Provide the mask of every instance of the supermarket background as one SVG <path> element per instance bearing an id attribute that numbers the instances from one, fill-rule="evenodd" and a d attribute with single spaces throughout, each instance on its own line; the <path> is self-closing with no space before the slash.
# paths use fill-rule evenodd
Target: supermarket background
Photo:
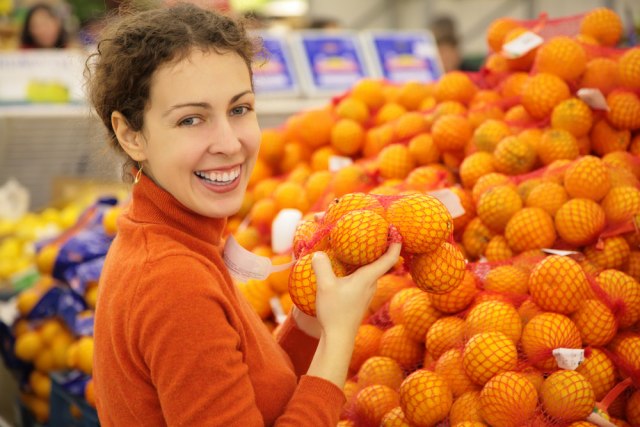
<path id="1" fill-rule="evenodd" d="M 402 266 L 384 277 L 357 339 L 342 426 L 395 425 L 459 425 L 640 426 L 640 240 L 636 221 L 640 211 L 640 57 L 640 3 L 630 0 L 564 2 L 547 0 L 321 0 L 193 0 L 201 5 L 248 17 L 271 57 L 254 66 L 258 114 L 263 133 L 261 154 L 243 210 L 229 221 L 228 231 L 245 248 L 278 264 L 292 261 L 293 224 L 348 193 L 365 192 L 379 198 L 410 191 L 431 192 L 453 213 L 453 244 L 444 252 L 433 252 L 424 267 Z M 105 147 L 103 129 L 84 100 L 82 72 L 104 14 L 120 5 L 116 0 L 49 0 L 70 37 L 64 49 L 37 49 L 20 46 L 20 32 L 31 0 L 0 0 L 0 336 L 3 361 L 0 365 L 0 425 L 97 426 L 90 380 L 92 361 L 92 319 L 101 262 L 116 231 L 115 220 L 127 199 L 129 185 L 122 183 L 119 160 Z M 242 292 L 271 329 L 298 299 L 288 269 L 261 280 L 237 281 Z M 411 385 L 436 396 L 419 424 L 401 396 Z M 446 267 L 457 271 L 456 286 L 441 293 L 422 284 L 418 275 L 443 277 Z M 617 21 L 608 15 L 585 24 L 585 17 L 600 7 L 615 11 Z M 418 366 L 440 375 L 406 381 Z M 606 421 L 584 422 L 596 404 Z M 136 7 L 162 7 L 162 0 L 138 0 Z M 550 354 L 561 346 L 575 351 L 555 357 Z"/>

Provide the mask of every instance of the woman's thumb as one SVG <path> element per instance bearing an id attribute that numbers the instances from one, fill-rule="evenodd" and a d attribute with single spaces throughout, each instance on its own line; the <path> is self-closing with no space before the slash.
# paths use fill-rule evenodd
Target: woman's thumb
<path id="1" fill-rule="evenodd" d="M 312 266 L 315 273 L 317 279 L 321 277 L 324 278 L 328 278 L 335 277 L 331 264 L 331 262 L 329 258 L 325 252 L 319 251 L 313 254 L 312 261 Z"/>

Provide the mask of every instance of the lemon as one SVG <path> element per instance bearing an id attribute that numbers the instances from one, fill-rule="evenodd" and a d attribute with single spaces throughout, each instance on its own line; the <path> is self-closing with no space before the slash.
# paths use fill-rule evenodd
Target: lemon
<path id="1" fill-rule="evenodd" d="M 41 249 L 36 256 L 36 265 L 38 269 L 42 274 L 51 275 L 53 271 L 58 254 L 59 250 L 58 246 L 54 244 L 48 244 Z"/>
<path id="2" fill-rule="evenodd" d="M 44 345 L 40 335 L 34 331 L 28 331 L 18 337 L 15 342 L 15 346 L 14 350 L 17 357 L 24 361 L 33 361 L 39 354 L 42 350 Z"/>
<path id="3" fill-rule="evenodd" d="M 18 295 L 16 304 L 19 312 L 22 316 L 26 316 L 33 308 L 39 301 L 42 295 L 40 292 L 34 289 L 28 289 L 23 291 Z"/>
<path id="4" fill-rule="evenodd" d="M 39 397 L 45 399 L 49 399 L 50 394 L 51 390 L 51 380 L 48 374 L 36 369 L 32 371 L 29 377 L 29 383 L 35 394 Z"/>

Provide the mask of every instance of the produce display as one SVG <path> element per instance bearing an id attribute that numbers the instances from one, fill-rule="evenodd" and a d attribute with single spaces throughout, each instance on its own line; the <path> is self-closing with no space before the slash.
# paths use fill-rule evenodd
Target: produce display
<path id="1" fill-rule="evenodd" d="M 378 281 L 377 289 L 359 329 L 344 391 L 347 398 L 339 426 L 498 426 L 640 426 L 640 93 L 640 47 L 619 48 L 623 27 L 620 17 L 609 9 L 599 8 L 572 18 L 524 21 L 501 17 L 489 26 L 486 36 L 490 54 L 479 73 L 449 72 L 436 82 L 395 84 L 366 78 L 322 108 L 296 113 L 279 128 L 263 130 L 260 153 L 241 212 L 228 220 L 227 232 L 248 251 L 289 267 L 262 280 L 238 281 L 238 287 L 270 329 L 274 329 L 294 304 L 308 314 L 315 315 L 315 278 L 310 261 L 313 251 L 327 251 L 337 276 L 345 275 L 383 255 L 390 242 L 403 241 L 402 257 L 395 267 Z M 69 378 L 69 387 L 92 402 L 91 369 L 91 311 L 95 305 L 100 262 L 116 230 L 114 220 L 123 204 L 104 200 L 88 208 L 69 231 L 47 243 L 38 243 L 33 256 L 42 275 L 37 284 L 16 297 L 21 317 L 2 334 L 13 353 L 4 357 L 23 374 L 23 402 L 42 422 L 48 418 L 49 372 L 63 370 L 79 374 Z M 303 213 L 288 251 L 273 251 L 274 220 L 287 208 Z M 65 259 L 65 245 L 83 247 Z M 0 251 L 13 250 L 4 239 Z"/>

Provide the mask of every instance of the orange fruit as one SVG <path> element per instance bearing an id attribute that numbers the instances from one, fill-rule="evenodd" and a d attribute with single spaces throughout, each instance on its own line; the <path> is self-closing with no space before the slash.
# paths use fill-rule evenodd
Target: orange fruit
<path id="1" fill-rule="evenodd" d="M 337 259 L 349 265 L 363 265 L 371 263 L 382 255 L 386 250 L 388 246 L 389 223 L 380 215 L 370 210 L 355 210 L 345 214 L 339 219 L 331 230 L 329 236 L 331 247 L 335 252 Z"/>
<path id="2" fill-rule="evenodd" d="M 447 351 L 439 357 L 435 365 L 434 370 L 435 373 L 440 375 L 447 383 L 452 392 L 454 399 L 466 392 L 478 390 L 478 386 L 468 377 L 463 368 L 463 353 L 461 348 L 454 348 Z"/>
<path id="3" fill-rule="evenodd" d="M 296 261 L 291 271 L 289 282 L 289 290 L 293 303 L 303 312 L 311 316 L 315 316 L 315 300 L 317 287 L 316 280 L 316 276 L 311 264 L 313 253 L 304 256 Z M 341 277 L 347 275 L 347 269 L 341 262 L 334 258 L 330 258 L 332 267 L 336 276 Z"/>
<path id="4" fill-rule="evenodd" d="M 560 129 L 551 129 L 546 131 L 545 131 L 538 146 L 538 156 L 544 165 L 548 165 L 554 161 L 566 159 L 567 160 L 575 160 L 579 155 L 579 146 L 575 137 L 568 131 Z"/>
<path id="5" fill-rule="evenodd" d="M 374 120 L 374 124 L 377 126 L 393 122 L 402 116 L 407 112 L 405 108 L 398 104 L 394 102 L 387 102 L 379 109 L 375 115 Z"/>
<path id="6" fill-rule="evenodd" d="M 357 375 L 357 384 L 360 389 L 373 385 L 383 385 L 389 387 L 394 390 L 398 390 L 404 378 L 404 374 L 401 366 L 392 358 L 380 356 L 374 356 L 369 358 L 361 365 Z"/>
<path id="7" fill-rule="evenodd" d="M 618 86 L 618 63 L 613 59 L 602 57 L 596 57 L 587 62 L 585 70 L 580 80 L 579 85 L 580 88 L 592 88 L 600 90 L 605 96 Z"/>
<path id="8" fill-rule="evenodd" d="M 493 102 L 478 102 L 470 107 L 467 116 L 473 128 L 477 127 L 486 121 L 491 119 L 496 120 L 502 120 L 505 114 L 498 101 Z"/>
<path id="9" fill-rule="evenodd" d="M 528 73 L 522 72 L 513 72 L 503 80 L 500 85 L 500 91 L 503 97 L 507 99 L 521 96 L 524 86 L 527 81 L 529 77 Z"/>
<path id="10" fill-rule="evenodd" d="M 615 236 L 601 239 L 598 245 L 592 245 L 588 246 L 584 249 L 584 253 L 587 259 L 600 269 L 610 269 L 612 268 L 621 269 L 625 263 L 626 263 L 630 253 L 630 247 L 624 237 L 620 236 Z"/>
<path id="11" fill-rule="evenodd" d="M 271 167 L 267 162 L 260 158 L 258 158 L 249 178 L 248 187 L 252 188 L 256 185 L 263 180 L 267 179 L 273 175 L 273 171 Z"/>
<path id="12" fill-rule="evenodd" d="M 408 148 L 411 155 L 417 165 L 426 165 L 439 162 L 440 157 L 440 152 L 439 150 L 433 141 L 431 134 L 427 133 L 422 133 L 413 137 L 409 142 Z"/>
<path id="13" fill-rule="evenodd" d="M 628 422 L 632 425 L 640 425 L 640 390 L 637 390 L 632 393 L 627 402 L 626 413 L 626 417 Z"/>
<path id="14" fill-rule="evenodd" d="M 368 324 L 363 324 L 358 329 L 355 339 L 354 349 L 351 358 L 349 367 L 351 371 L 358 372 L 364 362 L 378 354 L 383 331 L 374 325 Z"/>
<path id="15" fill-rule="evenodd" d="M 582 374 L 590 383 L 594 391 L 596 401 L 603 399 L 616 383 L 617 378 L 615 365 L 605 352 L 596 348 L 592 348 L 585 358 L 583 362 L 576 368 L 576 372 Z"/>
<path id="16" fill-rule="evenodd" d="M 585 14 L 580 23 L 580 33 L 592 37 L 597 40 L 600 45 L 605 46 L 616 46 L 621 37 L 623 32 L 623 26 L 621 18 L 613 10 L 603 7 L 592 9 L 592 10 Z"/>
<path id="17" fill-rule="evenodd" d="M 532 170 L 536 161 L 536 152 L 534 147 L 526 140 L 515 136 L 509 136 L 504 138 L 499 142 L 494 151 L 494 165 L 497 171 L 509 175 L 516 175 L 525 173 Z"/>
<path id="18" fill-rule="evenodd" d="M 465 73 L 458 71 L 451 71 L 442 76 L 437 82 L 435 86 L 435 96 L 438 101 L 456 101 L 466 105 L 473 97 L 477 91 L 477 87 Z"/>
<path id="19" fill-rule="evenodd" d="M 350 119 L 364 125 L 370 118 L 369 108 L 366 103 L 361 100 L 351 96 L 347 96 L 340 101 L 336 106 L 334 111 L 339 118 L 346 119 Z"/>
<path id="20" fill-rule="evenodd" d="M 529 273 L 521 268 L 511 265 L 500 265 L 491 269 L 484 278 L 484 289 L 491 292 L 495 292 L 503 294 L 507 294 L 526 295 L 528 290 Z"/>
<path id="21" fill-rule="evenodd" d="M 397 96 L 396 101 L 397 102 L 408 110 L 411 111 L 420 109 L 420 107 L 424 100 L 428 98 L 432 94 L 434 89 L 431 85 L 416 81 L 408 81 L 400 86 Z"/>
<path id="22" fill-rule="evenodd" d="M 514 256 L 513 252 L 508 244 L 508 242 L 503 235 L 495 235 L 489 242 L 485 250 L 484 255 L 487 261 L 491 262 L 508 260 Z"/>
<path id="23" fill-rule="evenodd" d="M 251 217 L 251 221 L 256 225 L 261 226 L 266 226 L 270 227 L 273 220 L 279 211 L 275 200 L 271 198 L 264 198 L 266 199 L 257 200 L 251 209 L 250 213 Z"/>
<path id="24" fill-rule="evenodd" d="M 515 190 L 515 186 L 509 177 L 501 173 L 493 172 L 479 178 L 476 182 L 472 189 L 472 199 L 477 203 L 484 192 L 491 188 L 501 185 L 512 185 Z"/>
<path id="25" fill-rule="evenodd" d="M 386 274 L 378 279 L 375 293 L 369 305 L 369 309 L 371 313 L 375 313 L 397 293 L 401 290 L 412 286 L 411 280 L 407 277 L 394 274 Z"/>
<path id="26" fill-rule="evenodd" d="M 434 322 L 439 319 L 442 315 L 436 308 L 432 306 L 429 295 L 423 292 L 414 296 L 406 301 L 402 307 L 402 322 L 408 335 L 414 340 L 418 342 L 425 342 L 427 332 Z"/>
<path id="27" fill-rule="evenodd" d="M 308 201 L 313 211 L 314 204 L 323 202 L 327 194 L 327 190 L 333 178 L 333 174 L 327 170 L 321 170 L 312 173 L 309 177 L 304 185 L 304 187 Z"/>
<path id="28" fill-rule="evenodd" d="M 640 284 L 632 277 L 618 270 L 609 269 L 600 273 L 596 278 L 596 282 L 601 289 L 605 292 L 609 300 L 616 309 L 616 315 L 620 328 L 625 328 L 629 327 L 640 320 Z"/>
<path id="29" fill-rule="evenodd" d="M 418 167 L 412 170 L 405 180 L 406 187 L 409 189 L 416 190 L 421 192 L 433 190 L 445 186 L 447 175 L 445 171 L 433 165 L 427 165 Z"/>
<path id="30" fill-rule="evenodd" d="M 355 164 L 346 166 L 335 172 L 331 186 L 331 190 L 337 198 L 349 193 L 353 193 L 365 190 L 372 186 L 372 179 L 364 169 L 360 165 Z"/>
<path id="31" fill-rule="evenodd" d="M 403 412 L 401 407 L 398 406 L 385 414 L 380 423 L 380 427 L 411 427 Z"/>
<path id="32" fill-rule="evenodd" d="M 522 209 L 522 200 L 517 192 L 512 187 L 505 185 L 489 188 L 480 198 L 477 205 L 477 214 L 485 225 L 495 232 L 502 232 L 513 215 Z"/>
<path id="33" fill-rule="evenodd" d="M 501 372 L 509 371 L 515 369 L 517 362 L 517 351 L 515 343 L 508 337 L 500 332 L 483 332 L 475 335 L 470 338 L 465 345 L 463 353 L 463 366 L 464 370 L 472 381 L 479 385 L 484 385 L 495 375 Z"/>
<path id="34" fill-rule="evenodd" d="M 611 186 L 609 172 L 606 166 L 599 157 L 592 156 L 584 156 L 570 165 L 567 169 L 564 176 L 564 184 L 568 194 L 573 198 L 584 198 L 599 201 L 606 195 Z"/>
<path id="35" fill-rule="evenodd" d="M 428 350 L 432 357 L 436 359 L 440 358 L 445 352 L 454 348 L 462 347 L 464 340 L 464 333 L 465 321 L 459 317 L 447 316 L 439 319 L 434 322 L 428 330 L 425 343 Z"/>
<path id="36" fill-rule="evenodd" d="M 403 239 L 403 249 L 412 253 L 424 253 L 436 250 L 449 236 L 452 231 L 452 219 L 450 213 L 440 201 L 432 196 L 424 194 L 412 194 L 394 201 L 387 207 L 386 214 L 387 220 L 396 227 Z"/>
<path id="37" fill-rule="evenodd" d="M 448 100 L 450 101 L 444 101 L 437 104 L 433 112 L 433 117 L 429 116 L 429 118 L 432 122 L 441 117 L 447 115 L 463 115 L 467 113 L 467 109 L 463 103 L 456 101 Z"/>
<path id="38" fill-rule="evenodd" d="M 503 118 L 506 123 L 511 126 L 515 128 L 525 128 L 529 126 L 533 126 L 535 122 L 534 117 L 527 111 L 523 105 L 517 104 L 506 111 Z M 522 91 L 524 93 L 524 85 Z"/>
<path id="39" fill-rule="evenodd" d="M 518 309 L 518 312 L 521 318 L 523 323 L 523 327 L 533 318 L 538 315 L 544 312 L 541 308 L 536 305 L 530 298 L 524 300 Z"/>
<path id="40" fill-rule="evenodd" d="M 476 217 L 471 220 L 465 229 L 462 236 L 462 243 L 466 253 L 470 259 L 475 259 L 484 254 L 489 242 L 494 236 L 494 232 L 489 229 L 482 221 L 479 217 Z"/>
<path id="41" fill-rule="evenodd" d="M 423 369 L 419 369 L 408 376 L 402 384 L 400 390 L 400 405 L 407 419 L 413 424 L 422 426 L 433 425 L 442 420 L 447 416 L 453 402 L 452 392 L 444 379 L 438 374 Z M 426 400 L 424 396 L 430 396 Z"/>
<path id="42" fill-rule="evenodd" d="M 571 133 L 574 137 L 579 138 L 588 134 L 593 124 L 593 114 L 590 108 L 585 102 L 578 98 L 569 98 L 556 105 L 552 111 L 551 122 L 553 128 L 565 130 Z"/>
<path id="43" fill-rule="evenodd" d="M 548 40 L 541 46 L 537 50 L 534 67 L 538 73 L 548 73 L 559 77 L 566 81 L 572 81 L 578 78 L 585 70 L 587 61 L 587 56 L 585 50 L 581 44 L 570 37 L 564 36 L 557 36 Z"/>
<path id="44" fill-rule="evenodd" d="M 270 299 L 275 296 L 274 292 L 270 287 L 267 281 L 250 279 L 245 283 L 241 283 L 238 285 L 239 289 L 246 299 L 247 299 L 254 310 L 262 319 L 266 319 L 272 315 L 272 311 L 270 303 Z"/>
<path id="45" fill-rule="evenodd" d="M 636 47 L 627 50 L 618 60 L 618 81 L 621 86 L 631 89 L 640 89 L 640 48 Z"/>
<path id="46" fill-rule="evenodd" d="M 329 247 L 328 237 L 325 232 L 317 235 L 316 234 L 320 229 L 319 223 L 313 220 L 302 220 L 297 226 L 294 233 L 293 246 L 293 253 L 296 258 L 298 258 L 311 252 L 325 250 Z"/>
<path id="47" fill-rule="evenodd" d="M 554 182 L 542 182 L 530 191 L 525 204 L 528 207 L 534 207 L 541 208 L 553 217 L 560 208 L 568 199 L 568 194 L 562 185 Z"/>
<path id="48" fill-rule="evenodd" d="M 522 329 L 521 321 L 519 315 L 514 306 L 508 303 L 500 301 L 484 301 L 472 307 L 466 317 L 465 334 L 468 339 L 479 333 L 490 332 L 501 332 L 515 343 L 519 341 Z"/>
<path id="49" fill-rule="evenodd" d="M 486 34 L 486 40 L 489 47 L 493 52 L 500 52 L 506 35 L 510 31 L 519 26 L 516 20 L 507 17 L 503 17 L 494 20 L 487 29 Z"/>
<path id="50" fill-rule="evenodd" d="M 518 57 L 513 58 L 507 57 L 507 63 L 510 70 L 515 71 L 529 71 L 533 65 L 538 48 L 536 47 Z M 522 36 L 526 33 L 531 32 L 529 29 L 519 25 L 509 31 L 508 31 L 503 40 L 503 45 L 515 40 Z M 504 50 L 502 50 L 502 55 L 505 56 Z"/>
<path id="51" fill-rule="evenodd" d="M 580 198 L 568 200 L 557 212 L 555 218 L 555 224 L 557 232 L 560 238 L 571 245 L 576 246 L 581 246 L 592 243 L 599 235 L 604 228 L 605 224 L 605 214 L 601 206 L 592 200 Z"/>
<path id="52" fill-rule="evenodd" d="M 480 394 L 480 414 L 489 425 L 497 427 L 516 427 L 524 425 L 533 417 L 538 403 L 538 393 L 533 384 L 522 374 L 515 372 L 502 372 L 490 379 L 483 388 Z"/>
<path id="53" fill-rule="evenodd" d="M 556 75 L 542 72 L 531 77 L 524 87 L 521 99 L 522 104 L 528 113 L 535 119 L 541 119 L 547 117 L 559 103 L 571 97 L 571 92 L 566 82 Z"/>
<path id="54" fill-rule="evenodd" d="M 389 357 L 395 360 L 406 370 L 413 371 L 423 359 L 424 355 L 424 348 L 423 344 L 412 339 L 403 325 L 395 325 L 383 332 L 378 353 L 381 356 Z"/>
<path id="55" fill-rule="evenodd" d="M 615 335 L 617 331 L 617 321 L 612 311 L 602 301 L 595 299 L 588 299 L 584 301 L 576 312 L 572 314 L 571 318 L 577 327 L 581 335 L 584 346 L 604 346 L 608 344 Z"/>
<path id="56" fill-rule="evenodd" d="M 464 422 L 482 422 L 483 419 L 480 413 L 480 391 L 470 391 L 463 394 L 456 399 L 451 407 L 449 417 L 450 425 L 454 426 Z"/>
<path id="57" fill-rule="evenodd" d="M 273 194 L 274 201 L 278 211 L 282 209 L 289 208 L 299 209 L 304 212 L 307 208 L 308 203 L 304 188 L 301 184 L 290 181 L 284 181 L 277 186 Z"/>
<path id="58" fill-rule="evenodd" d="M 618 366 L 625 368 L 620 370 L 623 378 L 627 377 L 629 372 L 638 372 L 640 369 L 640 353 L 638 349 L 640 345 L 640 334 L 633 332 L 625 332 L 617 335 L 611 343 L 609 348 L 618 359 Z"/>
<path id="59" fill-rule="evenodd" d="M 473 128 L 469 120 L 461 115 L 450 114 L 439 117 L 434 123 L 431 130 L 434 143 L 441 152 L 462 150 L 473 135 Z"/>
<path id="60" fill-rule="evenodd" d="M 391 299 L 389 306 L 389 316 L 394 325 L 399 325 L 403 323 L 402 314 L 402 308 L 407 301 L 413 297 L 424 292 L 417 287 L 414 286 L 399 290 Z"/>
<path id="61" fill-rule="evenodd" d="M 279 168 L 281 173 L 287 173 L 292 171 L 300 164 L 308 161 L 310 157 L 311 152 L 308 146 L 295 141 L 293 142 L 286 142 L 284 149 L 284 154 L 279 163 Z"/>
<path id="62" fill-rule="evenodd" d="M 261 243 L 261 238 L 260 233 L 256 227 L 250 226 L 243 229 L 239 230 L 234 233 L 234 237 L 238 244 L 247 250 L 251 250 L 257 246 Z"/>
<path id="63" fill-rule="evenodd" d="M 365 103 L 370 111 L 378 110 L 385 102 L 383 90 L 383 82 L 380 80 L 366 78 L 360 80 L 352 87 L 350 96 Z"/>
<path id="64" fill-rule="evenodd" d="M 362 151 L 364 158 L 370 158 L 375 157 L 383 148 L 392 143 L 394 136 L 393 125 L 382 125 L 382 126 L 370 128 L 366 133 L 364 145 Z"/>
<path id="65" fill-rule="evenodd" d="M 578 310 L 584 301 L 591 296 L 592 292 L 588 281 L 580 265 L 571 258 L 554 255 L 550 255 L 536 264 L 529 278 L 529 291 L 534 302 L 544 310 L 552 311 L 564 314 L 570 314 Z"/>
<path id="66" fill-rule="evenodd" d="M 277 129 L 266 129 L 262 131 L 262 135 L 259 153 L 259 157 L 265 161 L 270 165 L 275 166 L 282 157 L 284 153 L 285 140 L 283 132 Z"/>
<path id="67" fill-rule="evenodd" d="M 335 121 L 332 112 L 327 109 L 316 109 L 303 112 L 296 132 L 298 137 L 308 148 L 317 148 L 329 143 L 333 126 Z"/>
<path id="68" fill-rule="evenodd" d="M 595 397 L 593 389 L 585 377 L 578 372 L 566 370 L 561 370 L 551 374 L 544 382 L 540 391 L 540 399 L 547 414 L 556 419 L 566 422 L 578 421 L 585 418 L 593 411 L 595 402 Z"/>
<path id="69" fill-rule="evenodd" d="M 607 102 L 609 109 L 606 114 L 607 120 L 615 127 L 622 130 L 634 130 L 640 128 L 640 99 L 634 92 L 619 90 L 613 90 L 607 97 Z"/>
<path id="70" fill-rule="evenodd" d="M 473 133 L 472 140 L 476 148 L 480 151 L 493 152 L 500 141 L 504 138 L 512 134 L 511 130 L 505 122 L 500 120 L 489 119 L 478 126 Z"/>
<path id="71" fill-rule="evenodd" d="M 571 348 L 578 349 L 582 348 L 582 343 L 579 331 L 571 319 L 561 314 L 546 312 L 536 316 L 527 322 L 523 329 L 521 341 L 522 348 L 529 362 L 539 369 L 546 370 L 552 370 L 557 369 L 557 362 L 552 354 L 552 350 L 558 348 Z"/>
<path id="72" fill-rule="evenodd" d="M 347 213 L 357 210 L 369 210 L 381 216 L 385 216 L 384 208 L 377 198 L 369 194 L 357 192 L 343 195 L 330 203 L 322 220 L 324 224 L 334 224 Z"/>
<path id="73" fill-rule="evenodd" d="M 358 153 L 364 145 L 365 139 L 365 131 L 360 123 L 354 120 L 344 118 L 337 121 L 332 127 L 330 137 L 330 145 L 341 155 L 352 156 Z"/>
<path id="74" fill-rule="evenodd" d="M 398 141 L 406 140 L 424 132 L 428 131 L 428 125 L 423 113 L 417 112 L 408 112 L 399 117 L 393 124 L 395 137 Z"/>
<path id="75" fill-rule="evenodd" d="M 617 151 L 626 151 L 630 144 L 631 138 L 631 134 L 629 130 L 620 130 L 613 127 L 608 121 L 603 119 L 597 122 L 592 129 L 590 135 L 593 151 L 598 155 L 603 156 L 609 153 Z"/>
<path id="76" fill-rule="evenodd" d="M 386 413 L 399 405 L 399 395 L 397 391 L 384 385 L 372 385 L 366 387 L 359 391 L 355 397 L 355 414 L 366 423 L 372 425 L 379 425 L 382 419 Z"/>
<path id="77" fill-rule="evenodd" d="M 471 195 L 471 191 L 463 189 L 457 186 L 452 186 L 448 188 L 458 197 L 463 208 L 465 212 L 460 216 L 453 218 L 453 222 L 454 232 L 462 231 L 475 215 L 475 206 Z"/>
<path id="78" fill-rule="evenodd" d="M 460 178 L 464 187 L 471 189 L 479 178 L 489 173 L 494 172 L 493 157 L 489 152 L 478 151 L 466 157 L 461 163 L 459 171 Z"/>
<path id="79" fill-rule="evenodd" d="M 377 162 L 380 173 L 381 176 L 386 179 L 405 179 L 415 167 L 415 162 L 407 146 L 403 144 L 391 144 L 382 149 L 377 158 Z"/>
<path id="80" fill-rule="evenodd" d="M 518 253 L 533 249 L 549 248 L 555 243 L 556 235 L 553 219 L 547 212 L 540 208 L 534 207 L 528 207 L 520 210 L 513 215 L 505 227 L 504 235 L 510 248 L 515 252 Z"/>
<path id="81" fill-rule="evenodd" d="M 640 280 L 640 251 L 631 251 L 628 258 L 627 263 L 624 267 L 623 270 L 626 274 L 633 278 L 637 281 Z"/>
<path id="82" fill-rule="evenodd" d="M 459 286 L 463 279 L 465 270 L 465 261 L 460 251 L 454 246 L 447 242 L 443 242 L 439 248 L 434 251 L 417 255 L 411 259 L 410 266 L 411 275 L 418 288 L 430 293 L 441 294 L 449 292 Z"/>
<path id="83" fill-rule="evenodd" d="M 437 294 L 431 294 L 431 301 L 433 306 L 442 312 L 451 314 L 459 312 L 465 309 L 473 300 L 479 291 L 476 285 L 475 277 L 471 271 L 466 270 L 460 285 L 447 293 Z"/>

